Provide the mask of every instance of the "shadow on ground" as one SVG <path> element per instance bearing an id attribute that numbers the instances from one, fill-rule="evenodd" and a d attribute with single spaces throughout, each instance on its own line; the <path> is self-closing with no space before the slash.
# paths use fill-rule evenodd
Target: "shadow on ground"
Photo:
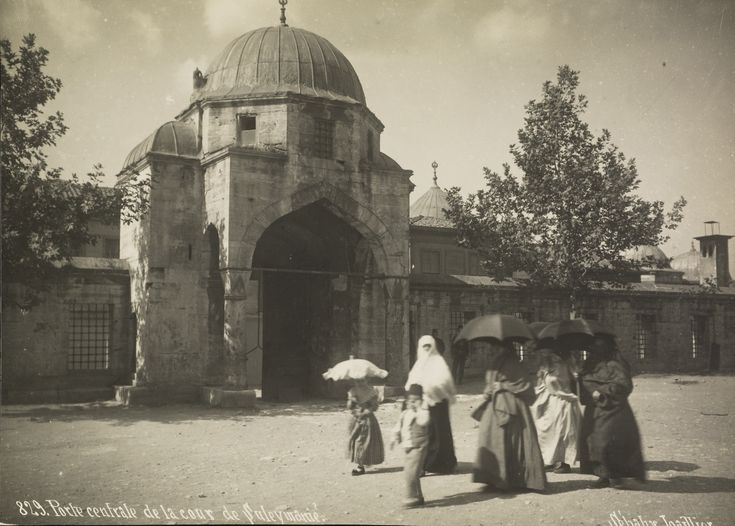
<path id="1" fill-rule="evenodd" d="M 644 483 L 633 481 L 625 481 L 624 488 L 616 491 L 635 491 L 639 492 L 692 494 L 705 493 L 730 493 L 735 492 L 735 479 L 720 477 L 707 477 L 684 475 L 669 478 L 665 480 L 650 480 Z M 596 488 L 594 480 L 564 480 L 566 481 L 550 482 L 547 486 L 547 494 L 558 494 Z"/>
<path id="2" fill-rule="evenodd" d="M 691 472 L 701 467 L 698 465 L 693 463 L 674 461 L 649 461 L 645 462 L 645 471 L 650 471 L 663 472 L 670 471 Z"/>
<path id="3" fill-rule="evenodd" d="M 294 402 L 283 404 L 259 401 L 256 409 L 226 408 L 211 408 L 198 404 L 179 404 L 151 407 L 125 407 L 118 403 L 109 401 L 74 404 L 65 404 L 38 406 L 2 406 L 2 417 L 10 419 L 27 419 L 35 423 L 72 422 L 90 420 L 113 423 L 113 425 L 126 426 L 145 421 L 167 424 L 179 424 L 205 420 L 230 420 L 245 423 L 256 417 L 287 416 L 301 417 L 322 415 L 326 413 L 341 413 L 344 408 L 344 402 L 333 400 L 311 400 L 302 402 Z"/>

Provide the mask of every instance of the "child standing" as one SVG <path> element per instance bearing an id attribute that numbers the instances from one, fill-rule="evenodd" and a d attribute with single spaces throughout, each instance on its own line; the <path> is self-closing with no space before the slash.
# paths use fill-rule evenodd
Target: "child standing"
<path id="1" fill-rule="evenodd" d="M 378 408 L 378 393 L 376 389 L 368 385 L 366 380 L 355 380 L 354 385 L 348 392 L 347 408 L 351 413 L 351 417 L 348 432 L 348 448 L 347 455 L 350 460 L 358 466 L 351 471 L 353 476 L 365 474 L 365 466 L 376 465 L 384 462 L 384 447 L 381 430 L 374 413 Z"/>
<path id="2" fill-rule="evenodd" d="M 393 431 L 393 438 L 391 446 L 397 443 L 401 444 L 405 452 L 404 474 L 407 488 L 407 497 L 403 505 L 408 508 L 424 505 L 424 499 L 421 488 L 420 477 L 423 472 L 428 448 L 429 436 L 429 410 L 423 402 L 423 388 L 417 384 L 411 384 L 407 392 L 407 398 L 398 422 Z"/>

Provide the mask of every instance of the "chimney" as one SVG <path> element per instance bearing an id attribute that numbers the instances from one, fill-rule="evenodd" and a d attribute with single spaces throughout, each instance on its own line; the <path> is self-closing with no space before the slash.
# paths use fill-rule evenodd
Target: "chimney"
<path id="1" fill-rule="evenodd" d="M 694 238 L 699 241 L 700 247 L 700 262 L 701 267 L 700 278 L 702 280 L 708 277 L 715 278 L 718 287 L 726 287 L 731 283 L 732 279 L 729 273 L 729 261 L 728 240 L 734 236 L 720 235 L 719 221 L 705 221 L 705 235 Z"/>

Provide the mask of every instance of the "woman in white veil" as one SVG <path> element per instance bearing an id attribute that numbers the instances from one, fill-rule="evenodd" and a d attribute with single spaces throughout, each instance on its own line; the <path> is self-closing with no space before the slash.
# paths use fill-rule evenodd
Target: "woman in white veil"
<path id="1" fill-rule="evenodd" d="M 450 370 L 444 359 L 437 350 L 435 339 L 431 336 L 426 335 L 419 338 L 417 352 L 417 360 L 409 373 L 406 388 L 413 384 L 418 384 L 422 386 L 425 400 L 429 406 L 429 410 L 431 421 L 431 431 L 427 458 L 425 464 L 425 471 L 432 473 L 452 473 L 456 467 L 457 461 L 455 454 L 449 414 L 449 405 L 455 401 L 456 390 Z"/>

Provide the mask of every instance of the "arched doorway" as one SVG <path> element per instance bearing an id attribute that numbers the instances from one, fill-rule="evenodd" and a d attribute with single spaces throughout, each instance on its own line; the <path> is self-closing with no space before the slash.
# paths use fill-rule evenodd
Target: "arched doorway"
<path id="1" fill-rule="evenodd" d="M 296 210 L 273 222 L 263 233 L 257 243 L 253 257 L 253 279 L 261 279 L 263 338 L 262 391 L 264 399 L 287 401 L 322 393 L 325 385 L 320 375 L 330 364 L 333 358 L 351 348 L 358 332 L 356 316 L 364 283 L 364 274 L 374 270 L 373 253 L 367 249 L 363 236 L 353 227 L 330 211 L 326 200 L 320 200 Z"/>

